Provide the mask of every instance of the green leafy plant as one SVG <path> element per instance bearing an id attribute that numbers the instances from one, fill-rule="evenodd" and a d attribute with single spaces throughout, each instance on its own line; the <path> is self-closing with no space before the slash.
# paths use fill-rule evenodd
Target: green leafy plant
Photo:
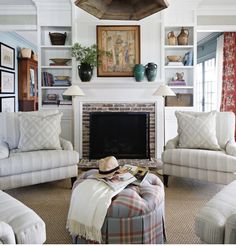
<path id="1" fill-rule="evenodd" d="M 89 64 L 94 67 L 98 66 L 101 64 L 100 57 L 105 55 L 106 56 L 110 57 L 111 55 L 111 53 L 106 51 L 99 50 L 97 46 L 97 45 L 94 44 L 88 47 L 86 46 L 82 46 L 81 44 L 77 43 L 75 43 L 72 47 L 72 57 L 75 57 L 77 62 L 78 61 L 81 65 L 81 63 L 85 63 Z"/>

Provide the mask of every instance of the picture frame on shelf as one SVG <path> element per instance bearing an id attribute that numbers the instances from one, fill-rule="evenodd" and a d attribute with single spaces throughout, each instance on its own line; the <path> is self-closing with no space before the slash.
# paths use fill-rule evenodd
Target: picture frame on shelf
<path id="1" fill-rule="evenodd" d="M 11 97 L 0 97 L 0 112 L 15 112 L 15 97 L 13 96 Z"/>
<path id="2" fill-rule="evenodd" d="M 15 68 L 15 50 L 14 48 L 9 46 L 5 44 L 0 42 L 0 66 L 9 69 L 14 70 Z"/>
<path id="3" fill-rule="evenodd" d="M 3 94 L 14 94 L 15 92 L 15 73 L 7 71 L 1 70 L 0 71 L 0 93 Z"/>
<path id="4" fill-rule="evenodd" d="M 110 56 L 104 56 L 100 58 L 100 64 L 97 69 L 97 77 L 133 77 L 133 70 L 135 65 L 140 63 L 140 25 L 115 25 L 103 26 L 97 25 L 97 45 L 98 49 L 113 54 Z"/>

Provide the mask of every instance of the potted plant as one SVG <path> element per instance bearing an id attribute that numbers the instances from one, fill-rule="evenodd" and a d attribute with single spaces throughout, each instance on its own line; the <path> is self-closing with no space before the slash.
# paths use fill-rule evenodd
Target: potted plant
<path id="1" fill-rule="evenodd" d="M 109 52 L 98 50 L 97 45 L 94 44 L 90 46 L 83 46 L 79 43 L 75 43 L 72 47 L 72 57 L 75 57 L 77 62 L 79 62 L 78 69 L 79 74 L 81 81 L 85 82 L 86 81 L 90 81 L 92 77 L 93 73 L 93 68 L 98 66 L 100 64 L 99 57 L 99 56 L 104 55 L 110 56 L 109 55 L 111 54 Z"/>

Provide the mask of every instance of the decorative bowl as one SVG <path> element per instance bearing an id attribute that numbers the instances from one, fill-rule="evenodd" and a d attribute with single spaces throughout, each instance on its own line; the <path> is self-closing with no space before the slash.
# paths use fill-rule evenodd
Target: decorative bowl
<path id="1" fill-rule="evenodd" d="M 181 61 L 182 57 L 183 56 L 174 55 L 170 55 L 172 56 L 167 56 L 167 59 L 171 62 L 177 62 Z"/>
<path id="2" fill-rule="evenodd" d="M 67 65 L 65 64 L 71 60 L 72 59 L 64 58 L 51 58 L 49 59 L 55 63 L 53 64 L 60 65 Z"/>
<path id="3" fill-rule="evenodd" d="M 69 80 L 70 78 L 70 76 L 65 76 L 61 75 L 63 76 L 55 76 L 56 80 Z"/>

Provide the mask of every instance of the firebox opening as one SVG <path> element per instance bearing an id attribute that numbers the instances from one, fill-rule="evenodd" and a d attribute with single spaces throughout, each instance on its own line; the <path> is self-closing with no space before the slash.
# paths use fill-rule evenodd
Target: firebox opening
<path id="1" fill-rule="evenodd" d="M 149 132 L 149 112 L 91 112 L 90 115 L 90 140 L 89 159 L 97 159 L 112 155 L 119 159 L 150 159 Z"/>

